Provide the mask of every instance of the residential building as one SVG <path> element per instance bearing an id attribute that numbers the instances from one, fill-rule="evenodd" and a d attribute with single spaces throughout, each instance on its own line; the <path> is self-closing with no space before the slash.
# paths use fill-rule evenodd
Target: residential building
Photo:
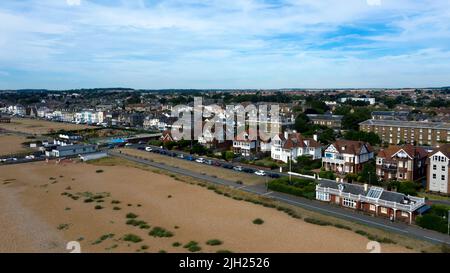
<path id="1" fill-rule="evenodd" d="M 370 144 L 363 142 L 359 141 L 343 140 L 338 140 L 327 147 L 324 154 L 324 157 L 322 157 L 322 164 L 325 170 L 343 174 L 352 173 L 357 173 L 361 171 L 364 164 L 366 163 L 374 157 L 374 153 L 372 148 Z"/>
<path id="2" fill-rule="evenodd" d="M 360 130 L 366 132 L 373 132 L 379 135 L 383 142 L 391 144 L 407 143 L 411 144 L 424 146 L 429 145 L 439 147 L 444 142 L 450 142 L 450 123 L 436 122 L 399 121 L 397 120 L 375 120 L 371 119 L 360 123 Z"/>
<path id="3" fill-rule="evenodd" d="M 377 120 L 398 120 L 407 121 L 410 113 L 407 111 L 374 111 L 371 113 L 372 119 Z"/>
<path id="4" fill-rule="evenodd" d="M 343 98 L 340 98 L 339 102 L 344 103 L 348 101 L 358 102 L 365 102 L 371 104 L 369 105 L 374 105 L 376 103 L 376 99 L 374 98 L 357 98 L 351 97 L 353 98 L 347 97 Z"/>
<path id="5" fill-rule="evenodd" d="M 378 177 L 385 181 L 397 180 L 398 181 L 416 181 L 425 177 L 426 173 L 426 168 L 427 150 L 408 144 L 401 146 L 396 146 L 392 145 L 387 148 L 380 151 L 376 158 L 376 172 Z"/>
<path id="6" fill-rule="evenodd" d="M 379 187 L 370 187 L 367 185 L 362 185 L 342 183 L 338 183 L 330 180 L 320 180 L 316 188 L 316 198 L 317 200 L 334 204 L 351 209 L 365 212 L 376 216 L 409 223 L 413 223 L 417 215 L 421 215 L 429 209 L 425 202 L 425 198 L 420 198 L 399 193 L 387 191 Z"/>
<path id="7" fill-rule="evenodd" d="M 343 116 L 339 115 L 326 114 L 322 115 L 316 114 L 307 114 L 308 118 L 310 119 L 313 124 L 318 125 L 326 126 L 330 128 L 336 129 L 340 129 L 342 125 L 342 122 Z"/>
<path id="8" fill-rule="evenodd" d="M 279 134 L 273 137 L 271 143 L 272 143 L 271 152 L 271 158 L 275 160 L 281 161 L 287 164 L 291 160 L 295 163 L 298 156 L 310 156 L 314 160 L 322 158 L 322 146 L 317 140 L 317 138 L 305 138 L 300 134 L 295 132 L 291 133 L 286 132 L 283 134 Z"/>
<path id="9" fill-rule="evenodd" d="M 75 113 L 74 118 L 75 123 L 82 124 L 94 124 L 103 123 L 104 117 L 104 113 L 99 111 L 100 112 L 98 112 L 91 110 L 86 110 L 79 112 Z"/>
<path id="10" fill-rule="evenodd" d="M 432 192 L 436 192 L 446 194 L 450 194 L 450 185 L 449 181 L 450 177 L 450 144 L 446 144 L 435 150 L 428 156 L 427 173 L 427 190 Z"/>

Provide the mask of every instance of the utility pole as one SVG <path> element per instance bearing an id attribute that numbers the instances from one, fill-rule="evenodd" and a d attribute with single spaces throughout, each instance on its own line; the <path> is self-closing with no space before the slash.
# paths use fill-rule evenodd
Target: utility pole
<path id="1" fill-rule="evenodd" d="M 291 170 L 292 164 L 291 165 L 292 160 L 291 158 L 292 158 L 292 154 L 291 157 L 290 157 L 288 158 L 289 162 L 289 182 L 291 182 L 292 173 L 291 175 L 292 172 L 292 168 Z"/>
<path id="2" fill-rule="evenodd" d="M 448 222 L 448 234 L 450 237 L 450 210 L 448 210 L 448 218 L 447 216 Z"/>

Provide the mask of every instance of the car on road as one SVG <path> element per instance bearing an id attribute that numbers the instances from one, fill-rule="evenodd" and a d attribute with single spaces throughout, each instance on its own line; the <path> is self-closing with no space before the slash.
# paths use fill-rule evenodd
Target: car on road
<path id="1" fill-rule="evenodd" d="M 221 163 L 217 161 L 216 161 L 212 164 L 215 166 L 220 167 L 221 165 Z"/>
<path id="2" fill-rule="evenodd" d="M 29 155 L 24 158 L 26 159 L 33 159 L 36 157 L 33 155 Z"/>
<path id="3" fill-rule="evenodd" d="M 132 146 L 134 144 L 130 143 L 126 143 L 125 146 Z"/>
<path id="4" fill-rule="evenodd" d="M 145 147 L 145 149 L 147 152 L 151 152 L 153 149 L 150 147 Z"/>
<path id="5" fill-rule="evenodd" d="M 258 170 L 254 172 L 255 175 L 262 176 L 266 176 L 266 173 L 262 170 Z"/>
<path id="6" fill-rule="evenodd" d="M 193 156 L 186 156 L 185 159 L 189 161 L 194 161 L 195 160 Z"/>
<path id="7" fill-rule="evenodd" d="M 242 166 L 235 166 L 233 169 L 233 170 L 241 172 L 244 170 Z"/>
<path id="8" fill-rule="evenodd" d="M 177 157 L 181 159 L 184 159 L 184 155 L 183 154 L 179 154 Z"/>
<path id="9" fill-rule="evenodd" d="M 205 163 L 205 159 L 203 158 L 199 158 L 195 160 L 197 163 Z"/>
<path id="10" fill-rule="evenodd" d="M 229 164 L 225 164 L 227 163 L 223 164 L 222 163 L 222 167 L 226 169 L 233 169 L 233 165 Z"/>

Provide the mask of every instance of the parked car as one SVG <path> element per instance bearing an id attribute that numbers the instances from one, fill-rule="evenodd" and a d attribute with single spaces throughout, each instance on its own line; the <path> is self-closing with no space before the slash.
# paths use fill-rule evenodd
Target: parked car
<path id="1" fill-rule="evenodd" d="M 221 163 L 217 161 L 214 161 L 213 165 L 219 167 L 221 166 Z"/>
<path id="2" fill-rule="evenodd" d="M 243 172 L 248 173 L 254 173 L 255 171 L 253 169 L 249 168 L 245 168 L 244 167 Z"/>
<path id="3" fill-rule="evenodd" d="M 205 163 L 205 159 L 203 158 L 199 158 L 195 160 L 197 163 Z"/>
<path id="4" fill-rule="evenodd" d="M 134 144 L 130 143 L 126 143 L 125 146 L 132 146 Z"/>
<path id="5" fill-rule="evenodd" d="M 243 167 L 241 166 L 235 166 L 233 169 L 233 170 L 241 172 L 243 171 Z"/>
<path id="6" fill-rule="evenodd" d="M 185 159 L 189 161 L 194 161 L 194 157 L 192 156 L 186 156 Z"/>
<path id="7" fill-rule="evenodd" d="M 153 149 L 150 147 L 145 147 L 145 149 L 147 152 L 151 152 Z"/>
<path id="8" fill-rule="evenodd" d="M 145 150 L 145 148 L 143 147 L 139 147 L 136 149 L 141 150 Z"/>
<path id="9" fill-rule="evenodd" d="M 266 174 L 263 170 L 259 170 L 253 173 L 257 175 L 260 176 L 266 176 Z"/>
<path id="10" fill-rule="evenodd" d="M 211 160 L 205 160 L 205 162 L 204 163 L 208 165 L 213 165 L 213 161 Z"/>
<path id="11" fill-rule="evenodd" d="M 184 155 L 183 154 L 179 154 L 177 157 L 181 159 L 185 158 L 184 157 Z"/>
<path id="12" fill-rule="evenodd" d="M 228 169 L 233 169 L 233 165 L 229 164 L 223 164 L 222 167 Z"/>
<path id="13" fill-rule="evenodd" d="M 269 176 L 271 178 L 280 178 L 280 175 L 275 173 L 268 173 L 267 176 Z"/>

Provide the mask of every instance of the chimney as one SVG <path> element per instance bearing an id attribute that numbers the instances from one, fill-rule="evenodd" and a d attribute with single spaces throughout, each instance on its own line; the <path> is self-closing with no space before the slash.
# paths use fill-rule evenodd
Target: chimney
<path id="1" fill-rule="evenodd" d="M 368 190 L 368 184 L 366 184 L 368 183 L 364 184 L 364 192 L 366 192 L 367 194 Z"/>
<path id="2" fill-rule="evenodd" d="M 317 143 L 318 139 L 318 136 L 319 135 L 315 134 L 314 133 L 313 138 Z"/>

